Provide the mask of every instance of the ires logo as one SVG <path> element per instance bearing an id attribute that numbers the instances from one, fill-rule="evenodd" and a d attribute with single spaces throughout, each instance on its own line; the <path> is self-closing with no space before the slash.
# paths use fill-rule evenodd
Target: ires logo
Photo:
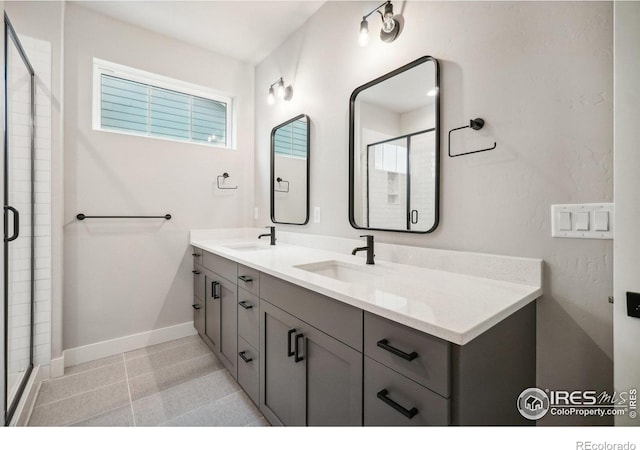
<path id="1" fill-rule="evenodd" d="M 561 390 L 543 390 L 536 388 L 524 389 L 518 398 L 517 405 L 519 412 L 526 418 L 530 420 L 537 420 L 548 414 L 559 416 L 567 416 L 571 415 L 584 416 L 619 416 L 627 414 L 634 420 L 637 416 L 637 389 L 631 389 L 627 391 L 609 393 L 605 391 L 599 392 L 592 390 L 577 390 L 573 391 Z"/>

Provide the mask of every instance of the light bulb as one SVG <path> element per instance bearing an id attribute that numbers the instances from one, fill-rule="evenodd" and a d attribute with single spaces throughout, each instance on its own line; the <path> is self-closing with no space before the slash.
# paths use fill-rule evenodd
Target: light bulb
<path id="1" fill-rule="evenodd" d="M 385 33 L 389 33 L 395 28 L 396 24 L 395 20 L 393 18 L 394 14 L 393 13 L 393 7 L 390 1 L 385 4 L 385 10 L 383 16 L 383 20 L 382 29 Z"/>
<path id="2" fill-rule="evenodd" d="M 274 89 L 272 85 L 269 89 L 268 98 L 267 100 L 269 105 L 274 104 L 275 100 L 275 98 Z"/>
<path id="3" fill-rule="evenodd" d="M 382 28 L 384 32 L 389 33 L 395 28 L 396 23 L 394 19 L 392 17 L 385 15 L 385 17 L 383 21 Z"/>
<path id="4" fill-rule="evenodd" d="M 366 19 L 363 19 L 361 23 L 360 28 L 359 42 L 360 46 L 366 46 L 368 42 L 369 38 L 368 27 L 368 23 Z"/>
<path id="5" fill-rule="evenodd" d="M 276 90 L 276 91 L 278 98 L 283 99 L 285 95 L 285 88 L 284 83 L 282 78 L 281 78 L 277 85 Z"/>

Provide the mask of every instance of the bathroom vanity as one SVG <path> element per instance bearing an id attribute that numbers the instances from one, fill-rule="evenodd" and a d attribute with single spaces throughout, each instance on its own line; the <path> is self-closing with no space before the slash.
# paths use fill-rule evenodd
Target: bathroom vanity
<path id="1" fill-rule="evenodd" d="M 531 425 L 516 409 L 517 397 L 525 388 L 535 386 L 535 299 L 541 295 L 542 287 L 378 260 L 375 266 L 366 266 L 362 257 L 279 242 L 274 247 L 253 237 L 192 233 L 194 285 L 194 324 L 200 335 L 273 425 L 307 426 L 332 425 L 364 426 L 438 425 Z M 513 259 L 528 262 L 528 267 L 541 269 L 541 261 Z M 497 268 L 503 277 L 508 260 Z"/>

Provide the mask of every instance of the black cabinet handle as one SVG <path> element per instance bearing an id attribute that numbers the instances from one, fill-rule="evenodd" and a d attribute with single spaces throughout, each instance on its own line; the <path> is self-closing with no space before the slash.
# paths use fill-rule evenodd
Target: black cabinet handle
<path id="1" fill-rule="evenodd" d="M 294 353 L 291 349 L 291 339 L 292 335 L 296 332 L 296 329 L 294 328 L 292 329 L 290 329 L 287 334 L 287 356 L 290 357 L 294 355 Z"/>
<path id="2" fill-rule="evenodd" d="M 249 357 L 248 359 L 245 355 L 246 353 L 246 351 L 241 351 L 243 352 L 239 352 L 239 354 L 238 354 L 242 360 L 246 363 L 253 361 L 253 359 Z"/>
<path id="3" fill-rule="evenodd" d="M 252 277 L 246 275 L 237 276 L 239 277 L 237 278 L 246 283 L 254 281 L 252 279 Z"/>
<path id="4" fill-rule="evenodd" d="M 238 304 L 243 308 L 248 310 L 253 308 L 253 305 L 248 304 L 246 301 L 242 301 Z"/>
<path id="5" fill-rule="evenodd" d="M 414 351 L 410 353 L 406 353 L 401 350 L 394 347 L 389 344 L 387 339 L 383 339 L 377 342 L 377 346 L 387 351 L 408 361 L 412 361 L 414 359 L 418 357 L 418 354 Z"/>
<path id="6" fill-rule="evenodd" d="M 220 299 L 220 290 L 219 292 L 220 287 L 220 283 L 216 281 L 213 281 L 212 284 L 212 298 L 215 299 Z"/>
<path id="7" fill-rule="evenodd" d="M 192 273 L 196 275 L 202 274 L 201 273 L 201 271 L 197 270 L 192 270 Z"/>
<path id="8" fill-rule="evenodd" d="M 193 304 L 192 307 L 196 310 L 202 309 L 200 308 L 202 307 L 198 304 Z"/>
<path id="9" fill-rule="evenodd" d="M 295 357 L 294 361 L 297 363 L 305 359 L 304 358 L 304 357 L 299 355 L 300 348 L 299 345 L 299 339 L 304 337 L 305 336 L 301 333 L 295 336 Z"/>
<path id="10" fill-rule="evenodd" d="M 192 253 L 192 256 L 197 257 L 201 256 L 201 254 L 196 253 Z"/>
<path id="11" fill-rule="evenodd" d="M 402 414 L 409 419 L 411 419 L 419 412 L 414 406 L 410 409 L 406 409 L 388 397 L 388 393 L 387 389 L 383 389 L 377 393 L 377 397 L 385 403 L 390 406 L 394 409 Z"/>

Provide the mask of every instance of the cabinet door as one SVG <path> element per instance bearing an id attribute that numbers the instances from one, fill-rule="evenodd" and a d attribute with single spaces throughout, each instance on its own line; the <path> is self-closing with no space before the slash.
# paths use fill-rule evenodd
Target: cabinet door
<path id="1" fill-rule="evenodd" d="M 194 312 L 194 326 L 199 335 L 203 335 L 205 332 L 205 310 L 204 301 L 194 296 L 194 300 L 192 305 Z"/>
<path id="2" fill-rule="evenodd" d="M 362 371 L 363 357 L 361 353 L 324 333 L 306 324 L 303 330 L 305 345 L 304 355 L 307 375 L 306 398 L 307 426 L 362 426 L 362 392 L 363 382 Z"/>
<path id="3" fill-rule="evenodd" d="M 220 359 L 235 379 L 237 379 L 237 360 L 238 356 L 237 341 L 237 288 L 236 284 L 221 278 L 220 281 L 221 285 L 220 294 L 220 323 L 219 327 L 220 331 Z"/>
<path id="4" fill-rule="evenodd" d="M 218 355 L 220 354 L 220 301 L 222 288 L 219 277 L 211 273 L 205 274 L 205 337 L 212 343 L 214 352 Z"/>
<path id="5" fill-rule="evenodd" d="M 205 335 L 213 345 L 213 350 L 235 379 L 237 376 L 237 288 L 235 284 L 214 273 L 207 271 L 205 278 L 206 288 L 205 301 Z"/>
<path id="6" fill-rule="evenodd" d="M 304 360 L 296 362 L 295 353 L 295 344 L 296 336 L 300 333 L 302 322 L 285 312 L 267 302 L 260 300 L 260 409 L 271 424 L 278 425 L 301 426 L 306 425 L 305 403 L 306 397 L 305 388 L 305 365 Z M 298 338 L 299 346 L 302 339 Z"/>

